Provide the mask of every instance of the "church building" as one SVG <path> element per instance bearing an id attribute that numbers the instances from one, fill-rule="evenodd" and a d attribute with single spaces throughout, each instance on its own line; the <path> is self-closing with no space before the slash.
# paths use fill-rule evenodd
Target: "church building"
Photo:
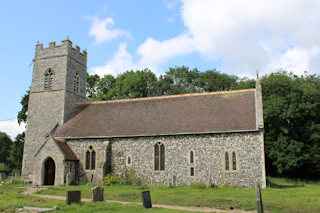
<path id="1" fill-rule="evenodd" d="M 134 169 L 143 184 L 152 185 L 166 185 L 175 177 L 176 185 L 189 185 L 195 183 L 207 183 L 209 179 L 215 185 L 227 184 L 248 187 L 253 187 L 257 181 L 262 187 L 266 187 L 264 147 L 264 131 L 261 86 L 258 78 L 255 89 L 189 94 L 118 100 L 86 102 L 87 53 L 67 39 L 58 46 L 52 41 L 47 49 L 37 42 L 35 54 L 33 74 L 29 100 L 22 170 L 22 178 L 36 185 L 61 185 L 72 180 L 85 180 L 89 182 L 102 182 L 106 174 L 117 174 L 121 177 L 127 171 Z"/>

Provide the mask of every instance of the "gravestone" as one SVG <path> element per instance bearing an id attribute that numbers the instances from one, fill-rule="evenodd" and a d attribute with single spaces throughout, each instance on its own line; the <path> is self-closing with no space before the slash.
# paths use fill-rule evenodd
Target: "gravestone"
<path id="1" fill-rule="evenodd" d="M 80 203 L 81 201 L 81 191 L 67 191 L 66 198 L 66 204 L 69 205 L 72 203 Z"/>
<path id="2" fill-rule="evenodd" d="M 73 182 L 73 174 L 71 173 L 67 173 L 66 180 L 66 185 L 68 186 L 72 184 Z"/>
<path id="3" fill-rule="evenodd" d="M 92 201 L 104 201 L 104 188 L 99 186 L 92 188 Z"/>
<path id="4" fill-rule="evenodd" d="M 6 179 L 6 173 L 4 172 L 0 172 L 0 180 L 2 180 Z"/>
<path id="5" fill-rule="evenodd" d="M 10 180 L 6 183 L 8 184 L 12 184 L 14 181 L 14 177 L 12 176 L 10 176 Z"/>
<path id="6" fill-rule="evenodd" d="M 143 206 L 146 208 L 152 208 L 152 205 L 150 193 L 149 191 L 145 191 L 141 192 Z"/>

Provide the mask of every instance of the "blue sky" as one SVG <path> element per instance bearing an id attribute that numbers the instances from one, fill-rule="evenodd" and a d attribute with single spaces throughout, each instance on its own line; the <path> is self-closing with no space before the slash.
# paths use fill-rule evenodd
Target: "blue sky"
<path id="1" fill-rule="evenodd" d="M 19 127 L 14 119 L 21 107 L 19 102 L 31 83 L 33 66 L 29 67 L 34 56 L 35 44 L 39 40 L 46 48 L 52 40 L 58 44 L 68 36 L 72 42 L 88 52 L 88 72 L 101 75 L 108 74 L 116 75 L 127 70 L 143 69 L 147 67 L 159 75 L 163 73 L 170 67 L 185 65 L 203 71 L 210 69 L 217 69 L 224 73 L 252 77 L 258 68 L 262 76 L 282 68 L 293 72 L 299 75 L 307 71 L 312 74 L 320 75 L 320 2 L 316 0 L 303 1 L 297 0 L 284 0 L 280 1 L 272 0 L 245 0 L 241 1 L 235 0 L 224 1 L 206 0 L 123 0 L 59 1 L 22 0 L 1 2 L 0 17 L 1 37 L 0 42 L 2 49 L 0 53 L 1 74 L 0 83 L 0 96 L 2 101 L 0 107 L 0 131 L 7 132 L 13 139 L 18 132 L 25 130 L 23 125 Z"/>

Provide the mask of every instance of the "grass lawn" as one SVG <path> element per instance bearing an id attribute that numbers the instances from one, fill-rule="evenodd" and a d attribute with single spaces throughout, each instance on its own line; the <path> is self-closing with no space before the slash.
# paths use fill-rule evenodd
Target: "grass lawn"
<path id="1" fill-rule="evenodd" d="M 158 208 L 148 209 L 144 209 L 141 205 L 133 204 L 126 205 L 114 203 L 100 202 L 83 202 L 79 204 L 66 205 L 65 201 L 52 200 L 28 195 L 17 194 L 18 187 L 22 187 L 22 191 L 26 191 L 23 187 L 23 183 L 15 180 L 15 183 L 8 185 L 0 186 L 0 212 L 10 209 L 8 212 L 15 212 L 15 208 L 20 208 L 24 206 L 39 207 L 51 208 L 54 206 L 59 206 L 61 212 L 87 213 L 106 212 L 118 212 L 131 213 L 156 212 L 167 213 L 184 212 L 186 211 L 182 211 L 163 209 Z M 62 190 L 69 189 L 65 187 L 61 187 Z M 88 192 L 91 187 L 87 186 Z M 59 189 L 59 193 L 62 193 L 63 191 Z"/>
<path id="2" fill-rule="evenodd" d="M 118 185 L 108 186 L 104 186 L 105 194 L 105 199 L 137 202 L 141 202 L 141 191 L 148 190 L 151 192 L 152 203 L 161 204 L 185 206 L 193 206 L 212 207 L 226 209 L 231 207 L 239 209 L 256 210 L 255 190 L 246 188 L 235 188 L 231 187 L 215 188 L 206 189 L 205 184 L 196 184 L 198 185 L 176 187 L 170 188 L 166 186 L 149 187 L 147 186 L 122 186 Z M 262 194 L 264 209 L 270 212 L 320 212 L 320 182 L 313 183 L 274 178 L 269 178 L 269 187 L 262 190 Z M 67 190 L 81 190 L 82 198 L 91 198 L 91 188 L 96 185 L 80 185 L 78 186 L 71 186 L 51 187 L 46 190 L 38 192 L 38 194 L 65 195 Z"/>

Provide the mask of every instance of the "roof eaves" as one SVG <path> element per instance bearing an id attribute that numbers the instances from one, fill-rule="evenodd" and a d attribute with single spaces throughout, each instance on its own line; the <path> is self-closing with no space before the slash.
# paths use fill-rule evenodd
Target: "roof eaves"
<path id="1" fill-rule="evenodd" d="M 191 135 L 210 134 L 216 134 L 229 133 L 233 133 L 252 132 L 256 132 L 260 130 L 258 129 L 252 129 L 248 130 L 240 130 L 222 131 L 203 132 L 193 132 L 181 133 L 163 134 L 155 134 L 137 135 L 121 135 L 103 136 L 94 136 L 76 137 L 54 137 L 57 139 L 81 139 L 106 138 L 119 138 L 138 137 L 142 137 L 161 136 L 166 136 L 185 135 Z"/>

